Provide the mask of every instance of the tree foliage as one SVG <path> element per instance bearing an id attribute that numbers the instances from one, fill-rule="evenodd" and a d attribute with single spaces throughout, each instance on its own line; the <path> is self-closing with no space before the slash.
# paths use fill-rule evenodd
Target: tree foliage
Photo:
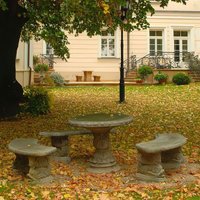
<path id="1" fill-rule="evenodd" d="M 135 29 L 146 29 L 149 25 L 147 18 L 147 14 L 154 15 L 154 9 L 150 0 L 130 0 L 130 8 L 127 13 L 127 19 L 125 24 L 121 19 L 120 14 L 120 6 L 125 6 L 127 0 L 55 0 L 18 0 L 19 5 L 27 10 L 22 15 L 26 15 L 29 19 L 22 31 L 22 39 L 27 40 L 33 38 L 37 40 L 43 39 L 53 47 L 55 51 L 54 52 L 62 58 L 65 59 L 69 57 L 69 50 L 67 46 L 69 45 L 67 34 L 72 33 L 77 35 L 85 31 L 86 31 L 89 36 L 100 34 L 102 27 L 107 27 L 109 31 L 113 31 L 120 25 L 126 30 L 131 31 Z M 170 0 L 155 0 L 159 2 L 161 7 L 166 7 Z M 0 9 L 5 11 L 7 0 L 0 0 Z M 172 0 L 172 1 L 186 4 L 186 0 Z"/>

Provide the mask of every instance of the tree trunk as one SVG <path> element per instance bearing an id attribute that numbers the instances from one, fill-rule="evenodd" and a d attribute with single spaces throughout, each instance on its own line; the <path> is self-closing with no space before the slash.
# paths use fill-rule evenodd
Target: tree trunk
<path id="1" fill-rule="evenodd" d="M 16 68 L 15 70 L 16 55 L 19 41 L 22 28 L 27 20 L 27 18 L 23 16 L 26 11 L 25 9 L 19 6 L 15 0 L 9 0 L 7 3 L 8 7 L 7 11 L 0 11 L 0 118 L 15 116 L 19 111 L 19 103 L 23 96 L 23 90 L 21 85 L 17 82 L 16 77 Z"/>

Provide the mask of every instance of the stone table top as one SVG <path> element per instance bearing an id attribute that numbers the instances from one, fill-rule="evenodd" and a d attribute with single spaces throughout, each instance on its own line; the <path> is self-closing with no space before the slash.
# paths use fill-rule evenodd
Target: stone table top
<path id="1" fill-rule="evenodd" d="M 81 127 L 89 128 L 114 127 L 127 124 L 133 121 L 133 117 L 119 113 L 110 114 L 104 113 L 93 113 L 95 114 L 91 114 L 78 116 L 69 120 L 69 124 L 76 126 Z"/>

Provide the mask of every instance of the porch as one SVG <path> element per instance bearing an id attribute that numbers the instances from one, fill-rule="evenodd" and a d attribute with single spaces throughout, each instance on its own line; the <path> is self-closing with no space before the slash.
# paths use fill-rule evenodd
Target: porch
<path id="1" fill-rule="evenodd" d="M 137 60 L 135 55 L 131 56 L 129 60 L 125 60 L 124 62 L 125 74 L 125 81 L 128 82 L 135 82 L 136 77 L 138 76 L 137 71 L 139 67 L 144 65 L 149 66 L 153 68 L 153 74 L 148 77 L 147 81 L 153 83 L 155 83 L 154 77 L 159 71 L 164 73 L 168 75 L 168 81 L 166 82 L 172 82 L 172 77 L 177 73 L 182 72 L 190 76 L 191 77 L 193 82 L 197 82 L 200 81 L 200 75 L 198 67 L 197 68 L 193 68 L 188 64 L 194 63 L 198 66 L 198 57 L 193 54 L 194 53 L 188 52 L 182 52 L 176 51 L 178 52 L 160 52 L 152 54 L 148 54 L 143 57 Z M 200 69 L 200 64 L 199 67 Z"/>

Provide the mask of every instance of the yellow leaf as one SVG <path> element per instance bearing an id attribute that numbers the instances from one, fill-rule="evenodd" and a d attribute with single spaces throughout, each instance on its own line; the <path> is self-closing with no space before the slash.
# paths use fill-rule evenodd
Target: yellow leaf
<path id="1" fill-rule="evenodd" d="M 45 198 L 49 196 L 50 191 L 42 191 L 42 196 Z"/>

